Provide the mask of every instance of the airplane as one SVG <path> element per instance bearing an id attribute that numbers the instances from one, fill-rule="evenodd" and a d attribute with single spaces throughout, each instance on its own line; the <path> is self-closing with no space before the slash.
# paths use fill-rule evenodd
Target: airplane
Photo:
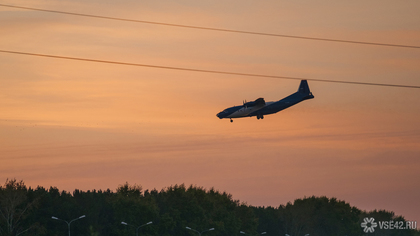
<path id="1" fill-rule="evenodd" d="M 239 118 L 256 116 L 258 120 L 259 119 L 264 119 L 264 115 L 273 114 L 285 109 L 298 103 L 305 100 L 314 98 L 313 94 L 310 91 L 307 80 L 301 80 L 301 82 L 298 91 L 278 101 L 270 102 L 265 102 L 264 98 L 259 98 L 254 101 L 248 102 L 244 101 L 242 106 L 235 106 L 228 108 L 217 114 L 217 117 L 221 119 L 225 118 L 229 118 L 231 122 L 233 122 L 232 118 Z"/>

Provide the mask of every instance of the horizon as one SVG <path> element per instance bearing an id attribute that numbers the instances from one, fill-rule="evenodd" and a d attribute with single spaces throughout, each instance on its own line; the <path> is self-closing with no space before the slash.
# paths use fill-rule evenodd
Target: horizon
<path id="1" fill-rule="evenodd" d="M 232 201 L 236 201 L 240 204 L 244 204 L 249 207 L 261 207 L 265 208 L 270 207 L 277 209 L 288 204 L 293 204 L 297 200 L 302 200 L 312 198 L 327 198 L 328 200 L 335 199 L 346 203 L 351 207 L 355 207 L 363 212 L 368 213 L 375 211 L 384 211 L 394 213 L 394 217 L 403 217 L 407 222 L 404 215 L 398 215 L 394 212 L 386 209 L 377 209 L 369 210 L 361 209 L 347 201 L 338 198 L 325 196 L 316 196 L 314 195 L 297 198 L 284 204 L 280 204 L 276 206 L 266 205 L 268 206 L 257 206 L 249 204 L 239 199 L 235 199 L 229 192 L 223 191 L 218 190 L 213 187 L 209 188 L 205 188 L 201 186 L 193 185 L 177 184 L 165 187 L 159 190 L 155 188 L 153 189 L 143 189 L 142 185 L 137 183 L 131 184 L 127 182 L 118 186 L 115 190 L 109 189 L 94 189 L 82 190 L 77 188 L 72 191 L 61 190 L 55 186 L 46 187 L 38 185 L 37 187 L 26 186 L 25 181 L 23 180 L 11 179 L 7 179 L 6 183 L 11 180 L 22 181 L 28 189 L 37 190 L 38 188 L 42 188 L 48 191 L 50 188 L 57 189 L 61 194 L 63 193 L 72 195 L 74 197 L 75 192 L 79 191 L 83 193 L 94 192 L 106 192 L 117 193 L 118 188 L 126 186 L 133 188 L 140 188 L 140 195 L 145 197 L 145 192 L 149 192 L 153 191 L 162 192 L 166 191 L 171 188 L 185 188 L 185 190 L 191 189 L 197 189 L 205 191 L 207 193 L 212 190 L 220 194 L 226 194 L 230 197 Z"/>

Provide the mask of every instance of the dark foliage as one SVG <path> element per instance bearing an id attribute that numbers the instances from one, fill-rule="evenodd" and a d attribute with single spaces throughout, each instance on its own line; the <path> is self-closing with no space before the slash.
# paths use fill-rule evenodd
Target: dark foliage
<path id="1" fill-rule="evenodd" d="M 27 188 L 23 182 L 14 180 L 6 180 L 5 186 L 0 186 L 0 236 L 37 235 L 55 236 L 68 235 L 68 222 L 70 222 L 71 235 L 85 236 L 116 235 L 135 235 L 137 230 L 139 235 L 152 236 L 167 236 L 171 235 L 186 236 L 194 236 L 202 234 L 206 236 L 239 235 L 259 236 L 257 235 L 280 236 L 288 234 L 292 236 L 308 234 L 312 236 L 337 235 L 359 236 L 366 235 L 382 235 L 409 236 L 420 235 L 419 231 L 411 230 L 390 230 L 378 229 L 373 233 L 365 234 L 362 229 L 361 223 L 365 217 L 372 217 L 379 221 L 406 221 L 400 216 L 395 216 L 393 212 L 379 211 L 364 212 L 344 202 L 334 198 L 320 197 L 313 197 L 298 199 L 291 203 L 277 207 L 253 207 L 232 199 L 232 195 L 212 189 L 208 190 L 194 186 L 176 185 L 160 190 L 143 190 L 141 186 L 126 183 L 118 187 L 116 191 L 106 190 L 81 191 L 76 189 L 72 194 L 65 191 L 60 191 L 54 187 L 47 189 L 39 186 L 35 189 Z"/>

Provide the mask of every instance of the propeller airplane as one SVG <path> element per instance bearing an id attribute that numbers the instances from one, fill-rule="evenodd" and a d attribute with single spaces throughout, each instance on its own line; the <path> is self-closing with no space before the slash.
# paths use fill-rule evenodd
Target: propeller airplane
<path id="1" fill-rule="evenodd" d="M 270 102 L 265 102 L 264 98 L 259 98 L 254 101 L 248 102 L 244 101 L 243 105 L 230 107 L 217 114 L 217 117 L 221 119 L 225 118 L 229 118 L 232 123 L 234 118 L 250 117 L 255 116 L 259 119 L 264 119 L 264 115 L 273 114 L 285 109 L 298 103 L 305 100 L 314 98 L 313 94 L 310 91 L 307 80 L 301 80 L 301 82 L 298 91 L 278 101 Z"/>

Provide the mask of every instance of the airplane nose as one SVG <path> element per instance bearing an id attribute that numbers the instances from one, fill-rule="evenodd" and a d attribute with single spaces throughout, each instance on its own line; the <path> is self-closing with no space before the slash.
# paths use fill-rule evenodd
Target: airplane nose
<path id="1" fill-rule="evenodd" d="M 216 116 L 220 119 L 224 118 L 223 117 L 223 113 L 222 115 L 223 112 L 219 112 Z"/>

